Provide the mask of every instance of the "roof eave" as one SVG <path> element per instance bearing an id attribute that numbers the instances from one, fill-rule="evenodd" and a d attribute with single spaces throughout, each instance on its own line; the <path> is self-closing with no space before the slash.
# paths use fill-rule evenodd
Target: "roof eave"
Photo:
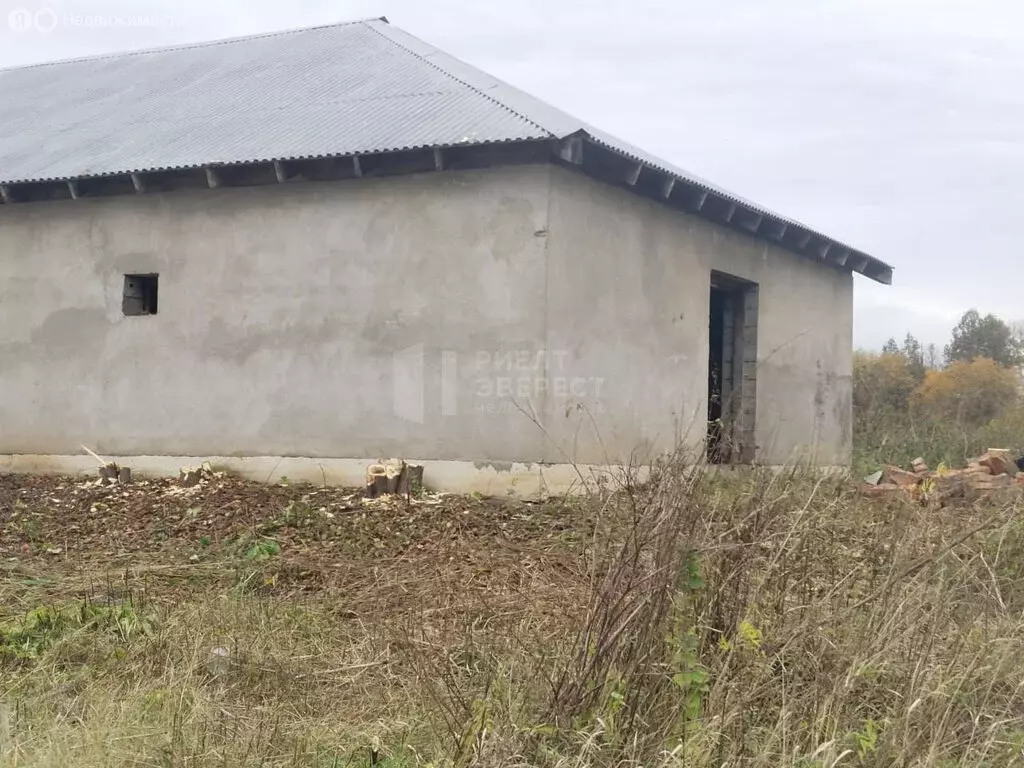
<path id="1" fill-rule="evenodd" d="M 0 203 L 149 192 L 150 180 L 165 174 L 200 174 L 183 188 L 202 186 L 236 186 L 287 181 L 306 164 L 332 164 L 323 180 L 353 178 L 375 171 L 391 175 L 433 169 L 494 166 L 513 162 L 552 160 L 577 167 L 589 175 L 684 212 L 746 234 L 820 264 L 861 274 L 881 284 L 892 284 L 893 270 L 889 265 L 839 241 L 696 180 L 632 156 L 592 138 L 582 131 L 560 140 L 539 139 L 439 146 L 413 147 L 309 157 L 283 156 L 236 162 L 166 168 L 139 169 L 73 177 L 0 182 Z M 245 169 L 266 168 L 262 180 L 246 173 Z M 378 158 L 389 158 L 383 166 Z"/>
<path id="2" fill-rule="evenodd" d="M 586 172 L 605 181 L 621 186 L 675 208 L 749 235 L 821 264 L 857 273 L 879 283 L 889 285 L 893 280 L 893 267 L 880 260 L 829 236 L 695 179 L 657 165 L 606 143 L 582 130 L 561 140 L 558 155 L 562 162 L 580 167 Z"/>

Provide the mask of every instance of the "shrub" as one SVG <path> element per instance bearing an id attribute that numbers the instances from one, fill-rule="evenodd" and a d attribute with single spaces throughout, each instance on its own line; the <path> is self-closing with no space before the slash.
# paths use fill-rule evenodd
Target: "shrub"
<path id="1" fill-rule="evenodd" d="M 862 412 L 870 412 L 882 410 L 891 411 L 906 411 L 916 383 L 908 359 L 901 354 L 876 354 L 861 352 L 856 352 L 853 361 L 853 398 L 854 408 Z"/>
<path id="2" fill-rule="evenodd" d="M 955 363 L 945 370 L 928 370 L 921 385 L 914 389 L 912 366 L 906 355 L 857 353 L 854 357 L 854 470 L 862 476 L 887 464 L 905 465 L 920 455 L 932 466 L 943 463 L 956 467 L 993 446 L 1024 452 L 1024 405 L 1019 398 L 1019 373 L 983 358 Z"/>
<path id="3" fill-rule="evenodd" d="M 1018 374 L 1010 369 L 1001 367 L 993 361 L 985 358 L 978 358 L 970 362 L 956 362 L 943 371 L 929 371 L 922 385 L 913 393 L 912 405 L 916 413 L 928 420 L 950 422 L 969 429 L 980 428 L 1017 403 L 1019 380 Z"/>

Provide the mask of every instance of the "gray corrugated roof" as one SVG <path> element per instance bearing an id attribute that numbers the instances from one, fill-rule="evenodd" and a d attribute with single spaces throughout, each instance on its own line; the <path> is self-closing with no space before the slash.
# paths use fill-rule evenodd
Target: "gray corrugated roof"
<path id="1" fill-rule="evenodd" d="M 12 184 L 233 163 L 380 152 L 390 150 L 567 137 L 582 131 L 611 149 L 778 220 L 800 226 L 609 135 L 445 53 L 377 18 L 361 21 L 185 46 L 120 54 L 0 70 L 0 183 Z"/>
<path id="2" fill-rule="evenodd" d="M 437 145 L 545 138 L 551 133 L 462 83 L 432 64 L 395 44 L 386 22 L 375 20 L 184 47 L 84 59 L 0 71 L 0 181 L 12 183 L 247 161 L 368 152 Z"/>

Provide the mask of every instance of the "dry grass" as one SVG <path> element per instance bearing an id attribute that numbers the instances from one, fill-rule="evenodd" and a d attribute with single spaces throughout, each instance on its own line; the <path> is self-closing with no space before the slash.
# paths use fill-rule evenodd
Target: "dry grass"
<path id="1" fill-rule="evenodd" d="M 151 488 L 132 501 L 133 550 L 120 552 L 84 519 L 75 518 L 85 547 L 47 556 L 69 524 L 55 512 L 74 487 L 33 486 L 30 494 L 2 477 L 5 565 L 0 651 L 0 766 L 631 766 L 1024 766 L 1024 527 L 1014 506 L 938 509 L 858 498 L 842 481 L 801 474 L 716 476 L 684 470 L 682 459 L 667 463 L 649 482 L 544 506 L 448 497 L 441 505 L 365 505 L 305 488 L 261 490 L 242 483 L 178 505 Z M 205 544 L 198 541 L 205 517 L 220 520 L 245 497 L 244 514 Z M 291 502 L 333 514 L 280 517 Z M 226 672 L 209 665 L 213 648 L 229 649 Z M 151 493 L 154 520 L 147 519 L 143 494 Z M 363 547 L 351 545 L 366 530 L 374 531 Z"/>

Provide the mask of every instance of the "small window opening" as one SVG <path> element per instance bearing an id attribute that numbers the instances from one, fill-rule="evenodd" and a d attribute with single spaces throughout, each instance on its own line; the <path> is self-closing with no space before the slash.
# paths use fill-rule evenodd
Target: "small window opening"
<path id="1" fill-rule="evenodd" d="M 757 339 L 757 284 L 712 271 L 710 295 L 709 340 L 707 460 L 715 464 L 745 464 L 754 461 Z"/>
<path id="2" fill-rule="evenodd" d="M 159 276 L 155 274 L 125 274 L 122 309 L 125 316 L 132 316 L 155 315 L 158 309 L 158 282 Z"/>

